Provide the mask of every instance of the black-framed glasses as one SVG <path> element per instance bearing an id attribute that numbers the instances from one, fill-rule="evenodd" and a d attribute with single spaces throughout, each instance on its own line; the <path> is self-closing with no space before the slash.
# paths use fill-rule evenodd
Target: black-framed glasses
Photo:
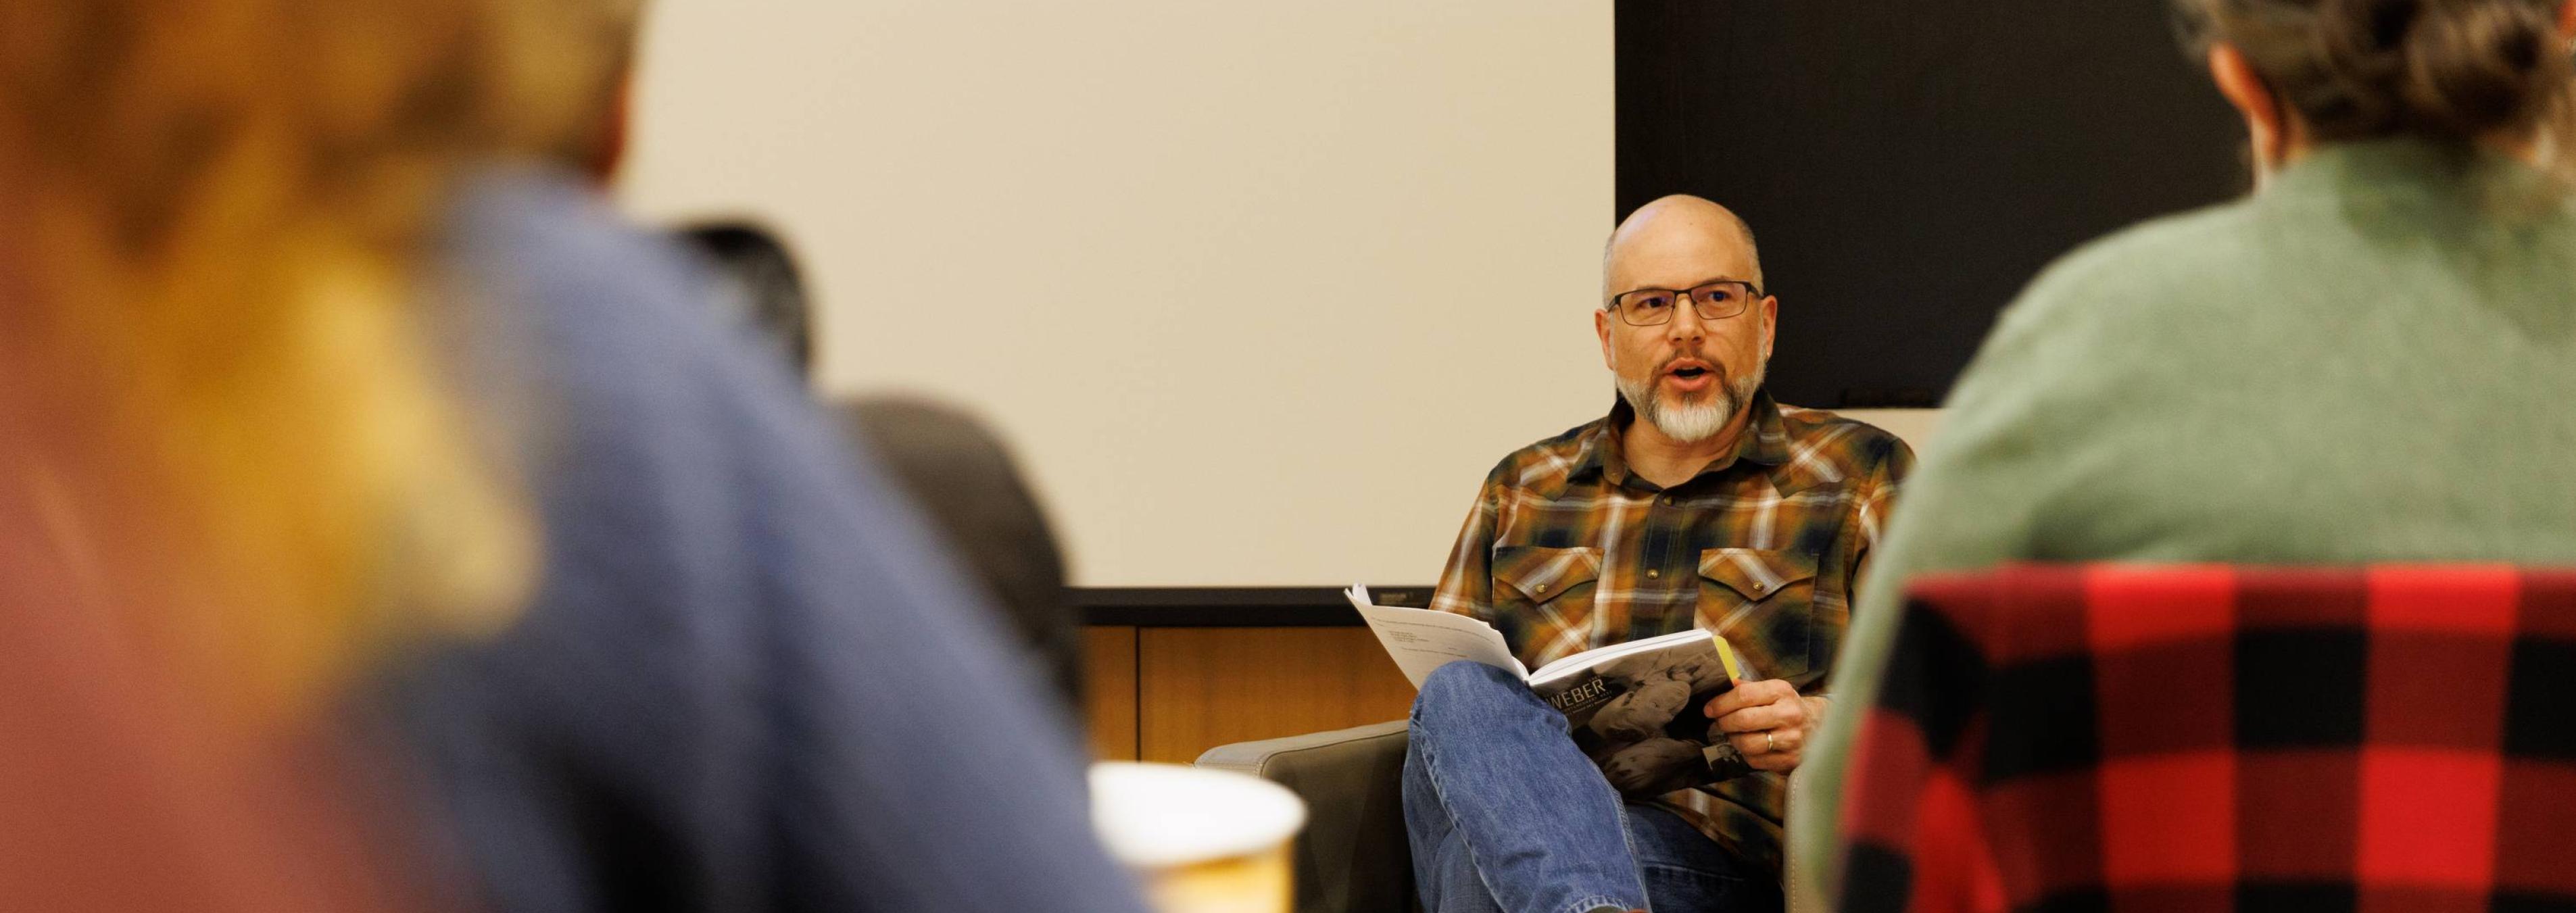
<path id="1" fill-rule="evenodd" d="M 1699 318 L 1705 321 L 1719 320 L 1739 315 L 1754 301 L 1762 297 L 1761 289 L 1751 283 L 1738 280 L 1715 280 L 1684 290 L 1646 288 L 1620 293 L 1610 300 L 1608 308 L 1616 312 L 1623 322 L 1635 326 L 1653 326 L 1668 323 L 1679 299 L 1688 298 Z"/>

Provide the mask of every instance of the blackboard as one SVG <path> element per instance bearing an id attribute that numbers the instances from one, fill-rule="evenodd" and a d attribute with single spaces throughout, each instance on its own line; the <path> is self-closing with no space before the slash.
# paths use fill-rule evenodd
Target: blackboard
<path id="1" fill-rule="evenodd" d="M 1935 406 L 2003 306 L 2047 263 L 2083 242 L 2146 218 L 2224 201 L 2248 189 L 2242 125 L 2179 42 L 2166 0 L 1620 0 L 1615 7 L 1617 215 L 1667 193 L 1694 193 L 1734 207 L 1755 228 L 1771 290 L 1782 299 L 1771 389 L 1785 402 L 1824 407 Z"/>

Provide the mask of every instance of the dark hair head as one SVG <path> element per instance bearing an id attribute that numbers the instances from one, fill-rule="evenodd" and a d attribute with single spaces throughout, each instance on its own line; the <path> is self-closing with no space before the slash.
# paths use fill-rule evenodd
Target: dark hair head
<path id="1" fill-rule="evenodd" d="M 808 300 L 799 269 L 785 245 L 766 229 L 746 223 L 728 222 L 697 225 L 681 229 L 680 236 L 714 265 L 721 286 L 717 291 L 729 315 L 751 326 L 774 343 L 800 374 L 810 374 L 812 347 Z"/>
<path id="2" fill-rule="evenodd" d="M 998 434 L 971 414 L 937 402 L 901 396 L 876 396 L 845 402 L 838 407 L 847 431 L 875 456 L 942 534 L 963 565 L 984 586 L 1024 646 L 1044 664 L 1043 675 L 1053 685 L 1068 709 L 1081 707 L 1083 681 L 1081 642 L 1077 619 L 1067 599 L 1065 563 L 1048 517 Z"/>
<path id="3" fill-rule="evenodd" d="M 2237 48 L 2317 143 L 2408 136 L 2448 142 L 2563 128 L 2561 115 L 2575 80 L 2565 49 L 2557 44 L 2552 0 L 2176 0 L 2188 38 L 2200 51 L 2220 42 Z"/>

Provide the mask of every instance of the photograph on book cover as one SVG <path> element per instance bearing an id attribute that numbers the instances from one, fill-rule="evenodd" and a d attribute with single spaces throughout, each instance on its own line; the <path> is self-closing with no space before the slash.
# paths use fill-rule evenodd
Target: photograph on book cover
<path id="1" fill-rule="evenodd" d="M 1594 666 L 1584 674 L 1567 676 L 1534 687 L 1540 697 L 1566 714 L 1573 739 L 1624 796 L 1642 798 L 1743 775 L 1751 769 L 1702 711 L 1707 703 L 1733 686 L 1720 657 L 1702 641 L 1699 649 L 1662 650 L 1619 657 Z"/>

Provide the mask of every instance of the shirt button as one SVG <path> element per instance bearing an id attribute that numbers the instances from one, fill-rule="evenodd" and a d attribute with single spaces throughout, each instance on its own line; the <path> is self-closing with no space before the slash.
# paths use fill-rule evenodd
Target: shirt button
<path id="1" fill-rule="evenodd" d="M 1673 496 L 1667 495 L 1662 498 L 1663 505 L 1670 506 L 1676 504 L 1676 500 Z"/>
<path id="2" fill-rule="evenodd" d="M 1646 570 L 1646 576 L 1650 579 L 1658 579 L 1660 575 L 1659 570 L 1653 569 Z"/>
<path id="3" fill-rule="evenodd" d="M 1543 584 L 1539 584 L 1534 587 L 1536 592 L 1543 593 L 1547 591 L 1549 585 Z"/>

